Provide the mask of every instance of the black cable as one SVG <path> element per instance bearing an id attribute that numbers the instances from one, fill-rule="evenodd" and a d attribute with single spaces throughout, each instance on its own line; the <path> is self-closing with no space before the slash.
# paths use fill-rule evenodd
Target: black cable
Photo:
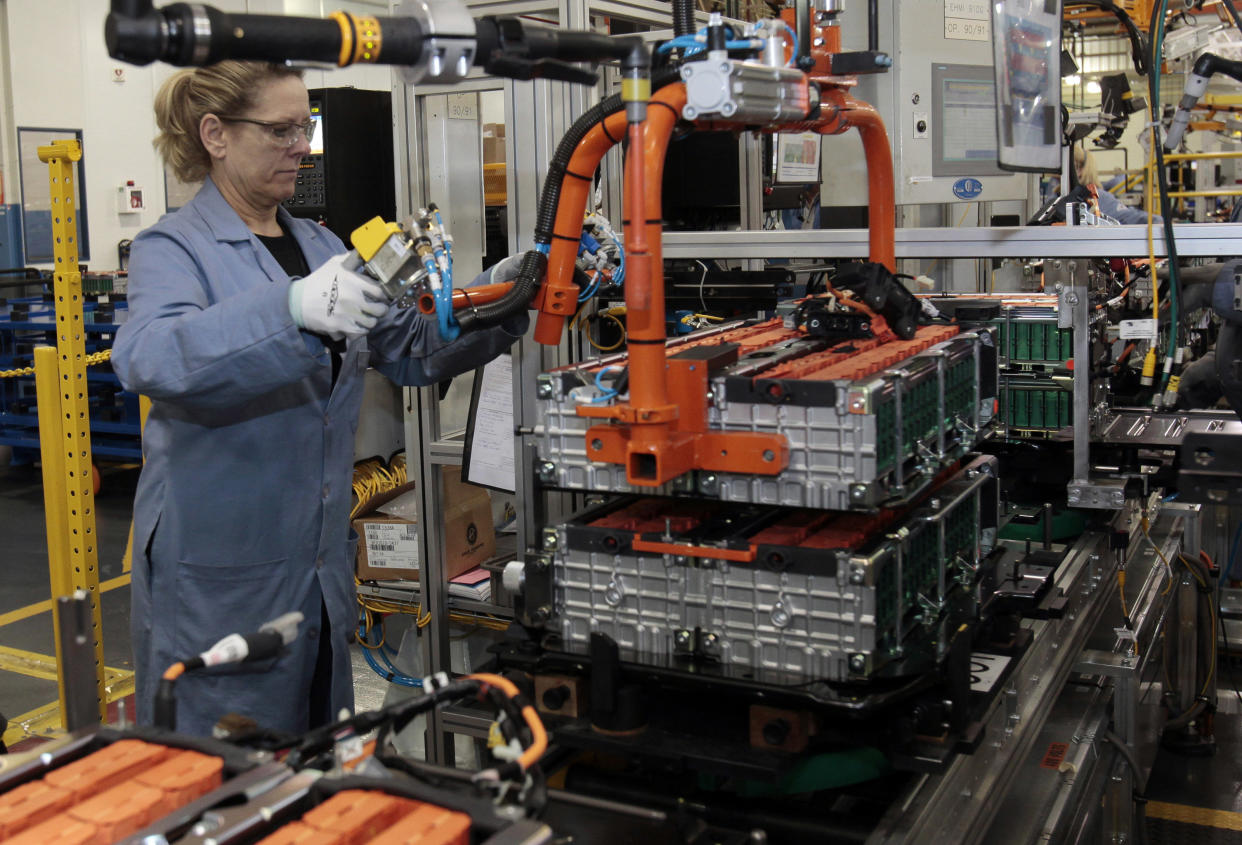
<path id="1" fill-rule="evenodd" d="M 1117 6 L 1112 0 L 1065 0 L 1064 6 L 1088 6 L 1096 8 L 1112 13 L 1120 22 L 1127 31 L 1132 50 L 1132 59 L 1134 63 L 1136 72 L 1141 76 L 1147 76 L 1150 68 L 1157 65 L 1154 60 L 1149 64 L 1147 57 L 1147 44 L 1142 33 L 1126 11 Z"/>
<path id="2" fill-rule="evenodd" d="M 444 702 L 454 701 L 477 693 L 482 686 L 481 682 L 473 680 L 462 680 L 451 682 L 419 697 L 400 702 L 374 711 L 365 711 L 345 719 L 313 730 L 304 735 L 286 758 L 286 764 L 297 770 L 333 745 L 337 734 L 345 730 L 352 730 L 356 733 L 363 734 L 389 724 L 398 725 L 407 723 L 420 713 L 425 712 Z"/>
<path id="3" fill-rule="evenodd" d="M 1169 289 L 1171 307 L 1170 313 L 1178 313 L 1178 322 L 1171 325 L 1170 330 L 1173 334 L 1172 349 L 1177 347 L 1181 314 L 1177 307 L 1179 303 L 1180 286 L 1176 280 L 1178 257 L 1172 222 L 1172 203 L 1168 195 L 1169 190 L 1163 150 L 1163 143 L 1160 135 L 1162 124 L 1160 119 L 1162 107 L 1157 97 L 1158 72 L 1148 76 L 1149 93 L 1156 125 L 1150 126 L 1151 132 L 1150 143 L 1154 146 L 1157 162 L 1157 179 L 1167 255 L 1170 268 Z M 1150 55 L 1151 67 L 1159 68 L 1160 57 L 1157 53 L 1158 45 L 1154 39 L 1150 43 Z"/>
<path id="4" fill-rule="evenodd" d="M 1223 3 L 1234 21 L 1235 25 L 1241 33 L 1242 31 L 1242 17 L 1240 17 L 1234 2 L 1234 0 L 1222 0 Z"/>
<path id="5" fill-rule="evenodd" d="M 535 244 L 544 245 L 551 242 L 566 169 L 578 144 L 595 125 L 624 108 L 620 95 L 614 94 L 602 100 L 577 119 L 559 142 L 549 166 L 539 201 L 534 229 Z M 546 269 L 546 256 L 537 250 L 529 250 L 526 254 L 510 291 L 498 300 L 457 315 L 458 323 L 463 333 L 479 328 L 498 324 L 508 317 L 526 308 Z M 655 73 L 652 77 L 652 92 L 680 80 L 680 74 L 676 67 Z"/>
<path id="6" fill-rule="evenodd" d="M 1242 689 L 1240 689 L 1236 678 L 1233 672 L 1232 663 L 1228 661 L 1228 656 L 1231 650 L 1224 617 L 1218 611 L 1217 615 L 1225 645 L 1226 661 L 1226 668 L 1231 684 L 1241 704 L 1242 702 Z"/>
<path id="7" fill-rule="evenodd" d="M 674 33 L 675 37 L 695 34 L 696 30 L 695 21 L 695 13 L 696 5 L 694 0 L 673 0 L 673 13 Z"/>

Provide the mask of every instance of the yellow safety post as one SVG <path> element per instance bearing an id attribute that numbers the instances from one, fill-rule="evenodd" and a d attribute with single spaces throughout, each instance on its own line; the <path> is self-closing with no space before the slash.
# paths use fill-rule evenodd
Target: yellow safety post
<path id="1" fill-rule="evenodd" d="M 81 589 L 90 596 L 98 706 L 101 720 L 106 720 L 107 708 L 102 640 L 96 527 L 88 408 L 82 290 L 76 234 L 76 189 L 73 164 L 83 157 L 77 140 L 59 140 L 38 148 L 38 158 L 49 166 L 55 266 L 54 285 L 57 343 L 55 350 L 46 347 L 36 351 L 36 371 L 50 570 L 53 601 Z M 57 667 L 62 719 L 65 713 L 65 680 L 62 668 Z M 49 376 L 53 354 L 56 358 L 55 378 Z"/>

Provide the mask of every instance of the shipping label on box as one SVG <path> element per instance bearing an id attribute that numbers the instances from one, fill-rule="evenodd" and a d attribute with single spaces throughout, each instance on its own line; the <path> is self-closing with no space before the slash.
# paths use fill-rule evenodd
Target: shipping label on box
<path id="1" fill-rule="evenodd" d="M 355 564 L 357 577 L 361 580 L 419 580 L 420 554 L 418 522 L 381 513 L 374 513 L 367 516 L 353 519 L 352 527 L 359 537 Z"/>
<path id="2" fill-rule="evenodd" d="M 419 569 L 419 549 L 417 523 L 394 523 L 368 522 L 364 526 L 366 548 L 368 565 L 375 568 Z"/>

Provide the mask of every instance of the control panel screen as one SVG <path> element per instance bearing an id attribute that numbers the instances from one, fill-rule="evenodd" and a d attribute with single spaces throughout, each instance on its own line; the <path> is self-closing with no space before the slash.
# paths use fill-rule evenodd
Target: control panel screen
<path id="1" fill-rule="evenodd" d="M 324 152 L 324 144 L 325 138 L 322 114 L 316 106 L 312 106 L 312 110 L 311 119 L 316 127 L 310 145 L 310 154 L 314 155 L 317 154 L 322 155 Z"/>
<path id="2" fill-rule="evenodd" d="M 932 64 L 931 72 L 933 103 L 932 140 L 933 144 L 932 175 L 936 177 L 976 177 L 1004 175 L 997 162 L 996 91 L 992 67 L 982 65 Z"/>

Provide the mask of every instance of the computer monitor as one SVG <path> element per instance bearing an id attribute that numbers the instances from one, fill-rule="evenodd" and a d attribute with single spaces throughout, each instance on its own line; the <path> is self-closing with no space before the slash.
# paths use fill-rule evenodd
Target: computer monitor
<path id="1" fill-rule="evenodd" d="M 1061 165 L 1061 5 L 1060 0 L 997 0 L 993 4 L 992 31 L 997 105 L 998 163 L 1006 170 L 1037 172 L 1059 172 Z"/>
<path id="2" fill-rule="evenodd" d="M 1005 175 L 999 166 L 996 117 L 996 87 L 992 68 L 986 65 L 942 64 L 932 64 L 932 103 L 934 117 L 932 139 L 932 177 L 975 177 Z"/>
<path id="3" fill-rule="evenodd" d="M 322 114 L 317 107 L 312 107 L 311 119 L 315 125 L 315 130 L 310 143 L 310 154 L 314 155 L 316 154 L 323 155 L 325 146 L 325 135 Z"/>

